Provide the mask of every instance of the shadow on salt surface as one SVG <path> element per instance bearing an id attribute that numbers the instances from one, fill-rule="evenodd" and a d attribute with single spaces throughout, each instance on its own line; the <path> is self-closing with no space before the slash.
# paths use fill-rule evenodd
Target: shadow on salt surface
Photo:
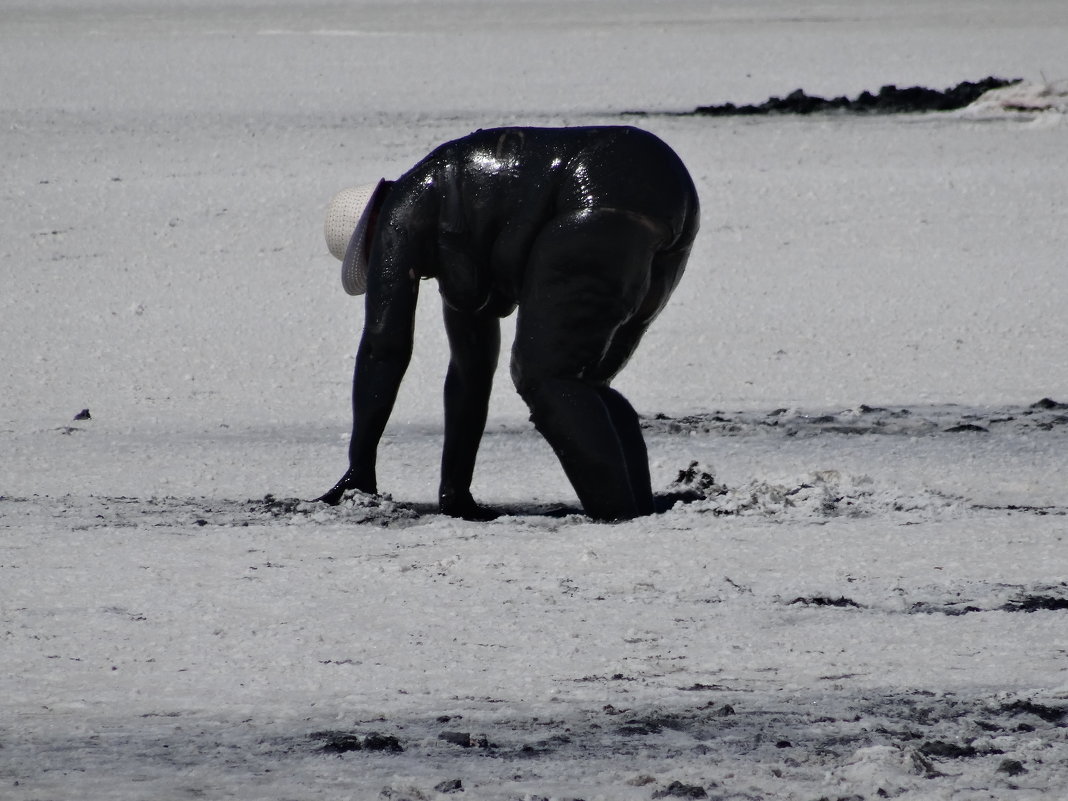
<path id="1" fill-rule="evenodd" d="M 0 772 L 29 790 L 59 776 L 78 775 L 82 789 L 107 786 L 120 798 L 122 785 L 130 783 L 145 797 L 185 788 L 189 797 L 199 797 L 225 784 L 243 788 L 235 797 L 254 797 L 262 790 L 330 788 L 379 792 L 386 798 L 436 798 L 438 793 L 475 790 L 479 798 L 508 799 L 558 794 L 560 785 L 572 792 L 609 791 L 614 798 L 710 797 L 820 797 L 829 785 L 837 794 L 888 797 L 919 791 L 946 798 L 966 798 L 975 789 L 1062 788 L 1068 775 L 1068 741 L 1063 737 L 1068 710 L 1063 697 L 1012 693 L 962 694 L 924 690 L 843 690 L 834 683 L 848 677 L 826 676 L 827 689 L 763 691 L 702 684 L 677 687 L 669 699 L 652 704 L 635 697 L 631 705 L 557 703 L 551 713 L 498 699 L 451 699 L 420 712 L 342 722 L 327 718 L 277 719 L 267 709 L 232 721 L 196 713 L 165 713 L 97 722 L 92 732 L 56 729 L 5 736 Z M 623 685 L 634 678 L 580 678 L 579 684 Z"/>
<path id="2" fill-rule="evenodd" d="M 72 532 L 107 528 L 150 528 L 189 531 L 204 527 L 234 527 L 321 524 L 366 525 L 396 529 L 446 520 L 432 504 L 399 502 L 390 497 L 353 494 L 336 506 L 293 498 L 248 500 L 166 497 L 143 498 L 92 496 L 0 498 L 21 525 L 42 521 L 68 520 Z M 822 471 L 787 485 L 756 481 L 731 489 L 715 483 L 700 492 L 688 492 L 686 480 L 672 485 L 676 489 L 658 496 L 668 515 L 689 517 L 702 515 L 752 517 L 781 522 L 819 522 L 838 517 L 862 518 L 888 514 L 903 522 L 964 515 L 972 508 L 963 499 L 944 496 L 934 492 L 918 492 L 905 497 L 892 488 L 878 487 L 869 479 L 844 477 L 833 471 Z M 500 516 L 484 525 L 521 523 L 553 527 L 591 523 L 579 508 L 563 504 L 489 505 Z M 1060 508 L 1040 510 L 1046 514 L 1066 514 Z M 695 464 L 689 470 L 712 479 Z"/>
<path id="3" fill-rule="evenodd" d="M 885 517 L 902 524 L 974 514 L 1019 513 L 1068 516 L 1068 507 L 1052 505 L 993 505 L 927 488 L 906 490 L 860 473 L 827 470 L 805 473 L 778 483 L 757 479 L 731 487 L 719 482 L 711 470 L 695 462 L 679 470 L 675 481 L 657 493 L 659 511 L 684 518 L 704 515 L 748 517 L 796 523 L 818 523 L 835 518 Z M 1036 439 L 1068 435 L 1068 404 L 1046 398 L 1027 406 L 975 407 L 952 405 L 897 407 L 862 406 L 847 410 L 815 411 L 782 408 L 769 411 L 715 411 L 676 417 L 659 414 L 641 421 L 646 432 L 670 438 L 701 436 L 805 440 L 820 437 L 908 437 L 959 441 L 974 437 L 986 442 L 1032 442 Z M 72 531 L 114 527 L 154 527 L 184 529 L 207 526 L 245 526 L 314 523 L 360 524 L 400 528 L 442 519 L 433 504 L 352 492 L 335 508 L 315 501 L 271 496 L 244 500 L 191 497 L 60 496 L 0 497 L 5 518 L 22 523 L 67 521 Z M 493 498 L 482 498 L 502 522 L 518 518 L 550 527 L 590 522 L 572 502 L 493 503 Z"/>
<path id="4" fill-rule="evenodd" d="M 464 715 L 461 701 L 445 715 L 418 720 L 378 720 L 349 729 L 311 733 L 308 738 L 323 753 L 363 752 L 345 758 L 362 766 L 383 760 L 371 751 L 406 752 L 408 759 L 427 760 L 476 786 L 487 772 L 507 775 L 515 790 L 537 791 L 536 772 L 553 763 L 581 760 L 588 768 L 599 763 L 619 769 L 618 760 L 626 760 L 632 775 L 618 783 L 643 788 L 654 797 L 706 797 L 696 792 L 782 791 L 784 783 L 796 792 L 809 792 L 832 776 L 838 786 L 873 791 L 872 781 L 887 782 L 892 793 L 957 785 L 961 778 L 990 784 L 990 776 L 1015 777 L 1030 773 L 1034 784 L 1055 786 L 1066 772 L 1056 754 L 1068 750 L 1061 735 L 1068 709 L 1062 699 L 1036 699 L 1008 694 L 970 697 L 920 690 L 898 692 L 868 691 L 849 693 L 832 690 L 802 693 L 737 691 L 727 686 L 698 684 L 679 688 L 673 702 L 627 708 L 612 706 L 566 712 L 552 717 L 509 715 L 476 706 Z M 310 742 L 276 740 L 286 755 L 307 753 Z M 626 677 L 579 679 L 583 682 L 623 683 Z M 366 748 L 367 743 L 385 743 L 389 748 Z M 337 749 L 337 743 L 352 743 L 358 748 Z"/>
<path id="5" fill-rule="evenodd" d="M 294 498 L 279 499 L 267 494 L 263 499 L 238 500 L 167 496 L 144 498 L 120 496 L 35 496 L 27 498 L 0 498 L 13 518 L 18 517 L 20 524 L 32 524 L 36 519 L 52 521 L 68 520 L 72 531 L 106 528 L 151 528 L 194 529 L 208 526 L 239 527 L 283 524 L 299 521 L 364 523 L 382 526 L 400 527 L 417 520 L 420 515 L 414 509 L 394 502 L 387 496 L 364 496 L 335 507 Z"/>
<path id="6" fill-rule="evenodd" d="M 317 501 L 294 498 L 278 498 L 269 494 L 260 499 L 239 500 L 198 497 L 56 496 L 0 497 L 0 506 L 8 517 L 22 525 L 67 520 L 71 531 L 82 531 L 105 528 L 167 528 L 179 531 L 209 527 L 238 527 L 306 524 L 310 523 L 364 525 L 397 529 L 438 520 L 452 520 L 439 515 L 435 504 L 394 500 L 390 495 L 372 495 L 354 491 L 346 493 L 339 505 L 331 506 Z M 522 518 L 542 520 L 553 526 L 590 522 L 578 507 L 562 503 L 532 503 L 525 504 L 494 505 L 500 522 Z"/>
<path id="7" fill-rule="evenodd" d="M 756 479 L 734 488 L 717 483 L 711 472 L 694 461 L 665 492 L 656 494 L 661 515 L 670 515 L 679 522 L 704 516 L 749 518 L 792 524 L 820 524 L 832 519 L 881 518 L 901 526 L 978 514 L 1023 513 L 1041 516 L 1068 516 L 1068 508 L 1056 506 L 991 506 L 932 490 L 901 491 L 898 487 L 880 484 L 868 476 L 852 476 L 832 470 L 818 471 L 783 484 Z M 395 501 L 392 497 L 350 493 L 336 506 L 294 498 L 265 497 L 249 500 L 167 497 L 150 498 L 87 496 L 0 498 L 7 514 L 21 525 L 67 520 L 71 531 L 85 531 L 104 528 L 150 528 L 189 531 L 208 526 L 229 527 L 322 524 L 365 525 L 396 529 L 448 520 L 431 503 Z M 519 524 L 550 528 L 591 523 L 578 507 L 562 503 L 487 505 L 499 517 L 480 525 Z"/>

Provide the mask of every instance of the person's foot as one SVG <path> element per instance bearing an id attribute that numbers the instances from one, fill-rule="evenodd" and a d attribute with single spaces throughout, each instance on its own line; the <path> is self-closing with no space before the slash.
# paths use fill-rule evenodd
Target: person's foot
<path id="1" fill-rule="evenodd" d="M 496 518 L 500 515 L 491 509 L 478 505 L 470 494 L 453 496 L 442 496 L 440 500 L 440 513 L 453 517 L 471 521 L 488 521 Z"/>

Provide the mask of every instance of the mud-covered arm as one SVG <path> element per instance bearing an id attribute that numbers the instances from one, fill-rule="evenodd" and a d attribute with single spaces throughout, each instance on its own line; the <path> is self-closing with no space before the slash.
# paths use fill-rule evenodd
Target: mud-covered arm
<path id="1" fill-rule="evenodd" d="M 378 445 L 390 416 L 413 350 L 415 314 L 418 290 L 418 277 L 414 267 L 416 254 L 412 243 L 393 242 L 373 252 L 369 271 L 364 328 L 356 359 L 352 393 L 353 427 L 349 450 L 349 469 L 333 488 L 319 499 L 335 505 L 346 490 L 355 489 L 371 493 L 377 492 L 376 462 Z"/>
<path id="2" fill-rule="evenodd" d="M 495 315 L 458 312 L 444 305 L 444 320 L 450 348 L 450 361 L 445 383 L 444 400 L 445 425 L 439 496 L 441 512 L 452 516 L 473 519 L 484 519 L 493 516 L 478 506 L 471 496 L 470 487 L 478 449 L 485 427 L 493 378 L 499 356 L 500 340 L 500 323 Z"/>

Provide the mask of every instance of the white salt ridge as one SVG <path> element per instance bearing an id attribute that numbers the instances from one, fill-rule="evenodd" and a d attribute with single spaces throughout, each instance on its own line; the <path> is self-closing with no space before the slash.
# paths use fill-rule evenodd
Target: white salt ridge
<path id="1" fill-rule="evenodd" d="M 734 487 L 714 486 L 707 491 L 709 497 L 685 505 L 686 511 L 727 516 L 752 516 L 785 522 L 843 517 L 860 518 L 875 516 L 898 522 L 962 516 L 968 509 L 968 503 L 962 498 L 947 497 L 932 491 L 904 494 L 898 486 L 880 487 L 871 477 L 843 475 L 836 470 L 816 472 L 787 483 L 772 483 L 757 479 L 744 486 Z"/>
<path id="2" fill-rule="evenodd" d="M 967 107 L 959 112 L 961 116 L 972 118 L 1011 115 L 1041 115 L 1052 120 L 1052 115 L 1068 115 L 1068 80 L 1048 82 L 1022 81 L 1013 85 L 988 91 Z"/>

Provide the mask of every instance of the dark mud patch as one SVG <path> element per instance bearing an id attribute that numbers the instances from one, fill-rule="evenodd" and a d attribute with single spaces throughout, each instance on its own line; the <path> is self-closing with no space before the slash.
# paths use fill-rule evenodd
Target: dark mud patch
<path id="1" fill-rule="evenodd" d="M 945 429 L 945 433 L 963 433 L 967 432 L 984 433 L 989 433 L 989 429 L 973 423 L 962 423 Z"/>
<path id="2" fill-rule="evenodd" d="M 950 603 L 946 604 L 940 604 L 925 602 L 917 602 L 909 608 L 909 614 L 940 614 L 955 617 L 977 612 L 990 611 L 971 603 L 965 604 Z"/>
<path id="3" fill-rule="evenodd" d="M 853 608 L 858 609 L 862 608 L 862 605 L 851 599 L 841 596 L 836 598 L 824 596 L 811 596 L 809 597 L 798 597 L 788 602 L 788 605 L 796 605 L 822 607 L 843 608 Z"/>
<path id="4" fill-rule="evenodd" d="M 318 741 L 322 743 L 318 750 L 331 754 L 341 754 L 356 751 L 373 751 L 395 753 L 402 753 L 404 749 L 397 737 L 376 732 L 365 734 L 341 731 L 322 731 L 313 733 L 310 737 L 313 741 Z"/>
<path id="5" fill-rule="evenodd" d="M 486 736 L 481 734 L 474 734 L 467 732 L 445 731 L 438 734 L 438 739 L 455 746 L 466 749 L 474 748 L 475 749 L 486 750 L 497 749 L 496 745 L 490 742 Z"/>
<path id="6" fill-rule="evenodd" d="M 632 717 L 628 719 L 617 729 L 618 733 L 624 736 L 647 736 L 653 734 L 658 734 L 666 730 L 684 731 L 687 724 L 683 717 L 676 715 L 655 714 L 644 717 Z"/>
<path id="7" fill-rule="evenodd" d="M 1011 715 L 1027 715 L 1036 717 L 1047 723 L 1062 725 L 1068 713 L 1068 706 L 1060 705 L 1056 706 L 1038 703 L 1028 699 L 1026 700 L 1017 700 L 1001 706 L 999 712 Z"/>
<path id="8" fill-rule="evenodd" d="M 700 106 L 688 112 L 677 112 L 671 116 L 697 116 L 720 117 L 784 115 L 807 116 L 821 114 L 883 115 L 894 114 L 944 112 L 960 109 L 972 104 L 988 91 L 1018 84 L 1022 79 L 1006 79 L 990 76 L 977 81 L 965 81 L 942 90 L 918 86 L 900 88 L 892 84 L 885 85 L 876 92 L 865 91 L 852 98 L 845 96 L 829 98 L 808 94 L 800 88 L 783 97 L 773 96 L 761 103 L 739 105 L 734 103 Z M 629 111 L 625 115 L 645 116 L 649 112 Z"/>
<path id="9" fill-rule="evenodd" d="M 929 741 L 924 743 L 919 747 L 918 751 L 925 756 L 949 759 L 971 758 L 979 755 L 980 751 L 972 745 L 964 745 L 939 741 Z M 1002 754 L 1001 750 L 991 749 L 985 753 Z"/>
<path id="10" fill-rule="evenodd" d="M 690 799 L 703 799 L 708 798 L 708 794 L 704 788 L 698 785 L 689 785 L 679 781 L 674 781 L 664 789 L 655 791 L 652 796 L 653 799 L 675 798 Z"/>
<path id="11" fill-rule="evenodd" d="M 1018 586 L 1012 587 L 1002 585 L 988 589 L 988 597 L 984 599 L 974 598 L 944 602 L 921 601 L 913 604 L 908 610 L 910 614 L 939 614 L 956 617 L 968 614 L 985 612 L 1032 613 L 1047 611 L 1068 611 L 1068 582 L 1055 585 L 1044 585 L 1027 588 Z"/>
<path id="12" fill-rule="evenodd" d="M 1030 613 L 1040 611 L 1061 611 L 1068 610 L 1068 597 L 1042 594 L 1029 594 L 1010 601 L 1001 607 L 1001 611 Z"/>
<path id="13" fill-rule="evenodd" d="M 985 92 L 1021 83 L 1019 79 L 1003 79 L 991 76 L 976 82 L 966 81 L 942 90 L 918 86 L 899 88 L 895 85 L 885 85 L 876 94 L 866 90 L 853 98 L 841 96 L 830 99 L 809 95 L 799 88 L 785 97 L 772 97 L 760 104 L 739 106 L 732 103 L 697 107 L 691 114 L 700 116 L 808 115 L 822 113 L 887 114 L 942 112 L 963 108 L 978 100 Z"/>
<path id="14" fill-rule="evenodd" d="M 978 510 L 999 511 L 1014 513 L 1021 513 L 1038 516 L 1068 516 L 1068 508 L 1055 506 L 1038 506 L 1014 504 L 1002 505 L 977 504 L 972 507 Z"/>

